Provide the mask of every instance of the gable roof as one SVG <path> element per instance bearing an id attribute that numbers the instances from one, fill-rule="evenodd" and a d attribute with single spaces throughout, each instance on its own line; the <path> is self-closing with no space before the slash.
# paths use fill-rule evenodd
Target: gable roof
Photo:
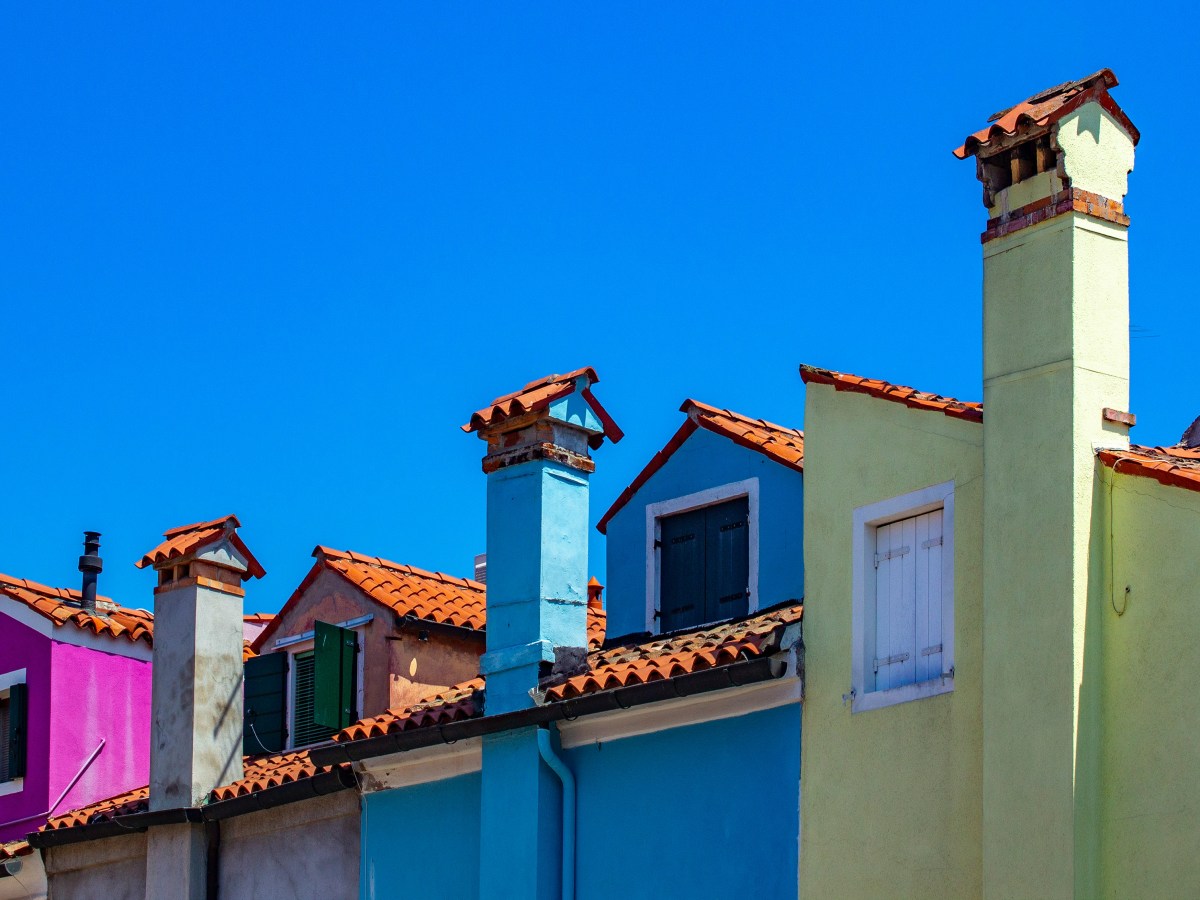
<path id="1" fill-rule="evenodd" d="M 616 444 L 623 438 L 623 432 L 591 392 L 591 386 L 600 380 L 592 367 L 584 367 L 561 375 L 553 374 L 529 383 L 519 390 L 494 399 L 489 405 L 473 413 L 468 423 L 462 426 L 462 430 L 469 433 L 487 428 L 493 428 L 509 420 L 547 409 L 552 403 L 573 393 L 578 379 L 586 377 L 588 384 L 579 392 L 603 425 L 603 434 Z"/>
<path id="2" fill-rule="evenodd" d="M 687 398 L 680 407 L 680 411 L 687 413 L 688 418 L 663 449 L 656 453 L 633 481 L 624 489 L 597 524 L 597 530 L 605 534 L 609 522 L 697 429 L 701 428 L 731 440 L 737 444 L 760 453 L 781 464 L 797 471 L 803 472 L 804 446 L 803 431 L 763 420 L 751 418 L 727 409 L 721 409 Z"/>
<path id="3" fill-rule="evenodd" d="M 1108 90 L 1118 84 L 1115 74 L 1109 69 L 1105 68 L 1083 78 L 1043 90 L 1014 106 L 989 116 L 989 125 L 968 136 L 962 145 L 953 151 L 960 160 L 975 154 L 986 154 L 994 145 L 1014 136 L 1021 130 L 1030 130 L 1048 127 L 1091 100 L 1096 100 L 1119 121 L 1136 145 L 1141 134 L 1124 113 L 1109 96 Z"/>
<path id="4" fill-rule="evenodd" d="M 21 603 L 59 627 L 69 624 L 94 634 L 126 639 L 132 643 L 141 642 L 151 646 L 153 635 L 153 614 L 145 610 L 122 607 L 106 597 L 98 597 L 95 614 L 81 608 L 82 596 L 78 590 L 51 587 L 28 580 L 0 574 L 0 594 Z"/>
<path id="5" fill-rule="evenodd" d="M 139 568 L 160 564 L 192 554 L 203 547 L 227 538 L 246 559 L 250 576 L 262 578 L 266 572 L 235 531 L 242 525 L 235 515 L 229 515 L 214 520 L 177 527 L 163 532 L 165 540 L 143 556 L 135 565 Z"/>
<path id="6" fill-rule="evenodd" d="M 1103 464 L 1119 474 L 1153 478 L 1163 484 L 1200 492 L 1200 449 L 1193 449 L 1183 446 L 1165 447 L 1151 447 L 1131 445 L 1129 450 L 1112 450 L 1104 449 L 1097 451 L 1098 457 Z"/>
<path id="7" fill-rule="evenodd" d="M 805 384 L 822 384 L 834 386 L 836 390 L 863 393 L 877 398 L 900 403 L 915 409 L 941 412 L 950 417 L 979 422 L 983 421 L 983 404 L 978 402 L 961 401 L 951 397 L 920 391 L 914 388 L 808 365 L 800 365 L 800 374 Z"/>

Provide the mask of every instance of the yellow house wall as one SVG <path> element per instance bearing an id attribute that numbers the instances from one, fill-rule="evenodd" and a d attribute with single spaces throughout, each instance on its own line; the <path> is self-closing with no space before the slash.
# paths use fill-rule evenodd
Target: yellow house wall
<path id="1" fill-rule="evenodd" d="M 806 398 L 805 600 L 806 695 L 803 712 L 801 895 L 812 898 L 895 896 L 965 898 L 982 896 L 982 425 L 812 383 Z M 951 693 L 855 714 L 841 699 L 851 685 L 853 509 L 951 480 L 955 482 L 954 568 L 956 685 Z"/>
<path id="2" fill-rule="evenodd" d="M 1101 772 L 1100 883 L 1102 897 L 1200 897 L 1200 692 L 1193 677 L 1200 637 L 1200 493 L 1162 485 L 1150 479 L 1126 475 L 1118 468 L 1112 495 L 1116 595 L 1109 595 L 1107 578 L 1097 605 L 1103 624 Z M 1113 473 L 1107 467 L 1100 470 L 1105 493 Z M 1131 588 L 1123 616 L 1115 614 L 1125 604 L 1125 586 Z M 1099 568 L 1107 574 L 1112 563 L 1104 557 Z M 1107 513 L 1107 496 L 1098 506 Z"/>

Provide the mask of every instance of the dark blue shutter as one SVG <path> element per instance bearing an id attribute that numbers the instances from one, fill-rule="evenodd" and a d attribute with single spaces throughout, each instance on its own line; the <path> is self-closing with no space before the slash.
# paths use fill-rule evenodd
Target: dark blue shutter
<path id="1" fill-rule="evenodd" d="M 749 518 L 748 499 L 743 497 L 707 508 L 705 534 L 705 585 L 706 609 L 703 621 L 723 620 L 745 615 L 748 611 L 749 557 Z"/>
<path id="2" fill-rule="evenodd" d="M 314 655 L 315 659 L 315 682 L 313 719 L 314 723 L 334 731 L 347 727 L 357 719 L 356 699 L 357 651 L 357 635 L 351 630 L 318 621 L 315 625 Z"/>
<path id="3" fill-rule="evenodd" d="M 283 651 L 250 658 L 244 664 L 244 700 L 243 753 L 247 755 L 280 751 L 286 748 L 286 714 L 288 654 Z"/>
<path id="4" fill-rule="evenodd" d="M 660 631 L 667 632 L 695 626 L 705 621 L 704 570 L 705 510 L 701 509 L 660 519 Z"/>
<path id="5" fill-rule="evenodd" d="M 26 773 L 27 747 L 28 697 L 26 683 L 11 685 L 8 702 L 9 740 L 7 749 L 8 759 L 8 779 L 14 779 L 24 777 Z"/>

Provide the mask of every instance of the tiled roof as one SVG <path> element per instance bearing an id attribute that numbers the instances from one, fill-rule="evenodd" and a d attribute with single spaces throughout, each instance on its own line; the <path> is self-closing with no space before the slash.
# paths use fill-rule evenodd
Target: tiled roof
<path id="1" fill-rule="evenodd" d="M 587 632 L 589 649 L 597 649 L 603 644 L 606 634 L 606 611 L 600 598 L 593 599 L 589 598 L 588 605 Z"/>
<path id="2" fill-rule="evenodd" d="M 948 416 L 982 423 L 983 415 L 983 403 L 960 401 L 954 398 L 920 391 L 913 388 L 803 364 L 799 370 L 805 384 L 820 384 L 833 385 L 837 391 L 848 391 L 867 394 L 874 397 L 901 403 L 915 409 L 938 411 Z"/>
<path id="3" fill-rule="evenodd" d="M 742 446 L 760 453 L 775 461 L 798 471 L 803 471 L 803 434 L 801 430 L 745 416 L 727 409 L 720 409 L 688 398 L 680 407 L 680 411 L 687 413 L 688 418 L 663 449 L 656 453 L 630 485 L 626 487 L 597 524 L 597 529 L 605 534 L 609 522 L 697 429 L 701 428 L 727 438 Z"/>
<path id="4" fill-rule="evenodd" d="M 236 534 L 235 529 L 240 527 L 240 522 L 234 514 L 214 520 L 187 525 L 167 530 L 164 534 L 165 540 L 142 557 L 135 565 L 139 568 L 162 564 L 171 560 L 192 554 L 207 545 L 227 537 L 247 559 L 249 575 L 260 578 L 265 575 L 265 571 Z"/>
<path id="5" fill-rule="evenodd" d="M 227 785 L 219 787 L 212 792 L 210 802 L 225 800 L 258 792 L 313 776 L 329 768 L 316 766 L 311 762 L 307 749 L 258 757 L 246 757 L 244 761 L 244 778 Z"/>
<path id="6" fill-rule="evenodd" d="M 441 725 L 477 716 L 483 711 L 477 695 L 484 685 L 484 680 L 477 677 L 449 688 L 419 702 L 398 710 L 389 710 L 380 715 L 364 719 L 338 733 L 334 739 L 340 742 L 359 740 L 428 726 Z"/>
<path id="7" fill-rule="evenodd" d="M 576 381 L 583 376 L 588 380 L 588 386 L 582 389 L 581 394 L 604 426 L 604 435 L 616 444 L 624 434 L 591 392 L 591 386 L 599 381 L 596 371 L 589 366 L 560 375 L 550 375 L 529 383 L 518 391 L 496 398 L 487 406 L 473 413 L 469 422 L 461 427 L 468 433 L 500 425 L 508 420 L 544 410 L 556 401 L 573 393 L 576 388 Z"/>
<path id="8" fill-rule="evenodd" d="M 22 840 L 5 843 L 0 843 L 0 862 L 31 854 L 34 850 L 27 841 Z"/>
<path id="9" fill-rule="evenodd" d="M 57 830 L 85 825 L 123 815 L 144 812 L 149 809 L 149 788 L 144 786 L 88 805 L 57 816 L 51 816 L 42 830 Z"/>
<path id="10" fill-rule="evenodd" d="M 665 636 L 646 642 L 593 650 L 588 657 L 589 667 L 586 672 L 564 680 L 546 690 L 544 702 L 553 703 L 620 687 L 626 687 L 702 671 L 777 652 L 786 629 L 801 622 L 803 607 L 799 603 L 757 614 L 735 621 Z M 485 686 L 483 678 L 476 678 L 441 692 L 417 704 L 357 722 L 334 737 L 337 742 L 355 741 L 473 718 L 482 715 L 479 693 Z"/>
<path id="11" fill-rule="evenodd" d="M 802 620 L 803 604 L 794 604 L 731 622 L 665 636 L 651 641 L 603 649 L 589 654 L 589 670 L 550 688 L 545 693 L 545 702 L 557 702 L 601 691 L 671 678 L 774 653 L 780 649 L 780 641 L 786 628 Z"/>
<path id="12" fill-rule="evenodd" d="M 1149 447 L 1133 445 L 1127 450 L 1099 450 L 1098 455 L 1102 463 L 1122 475 L 1132 475 L 1152 478 L 1163 484 L 1200 492 L 1200 449 L 1191 449 L 1182 446 L 1170 447 Z"/>
<path id="13" fill-rule="evenodd" d="M 967 137 L 963 145 L 953 151 L 960 160 L 978 153 L 987 154 L 993 143 L 1013 136 L 1023 129 L 1044 128 L 1063 118 L 1090 100 L 1096 100 L 1121 123 L 1136 145 L 1140 136 L 1137 129 L 1111 99 L 1107 90 L 1119 84 L 1112 70 L 1106 68 L 1083 78 L 1044 90 L 1010 108 L 994 114 L 989 119 L 989 125 Z"/>
<path id="14" fill-rule="evenodd" d="M 70 624 L 96 634 L 126 639 L 132 642 L 141 641 L 152 644 L 153 615 L 145 610 L 122 607 L 106 597 L 98 597 L 95 615 L 80 608 L 81 596 L 79 591 L 45 586 L 36 582 L 0 574 L 0 594 L 22 603 L 57 626 Z"/>

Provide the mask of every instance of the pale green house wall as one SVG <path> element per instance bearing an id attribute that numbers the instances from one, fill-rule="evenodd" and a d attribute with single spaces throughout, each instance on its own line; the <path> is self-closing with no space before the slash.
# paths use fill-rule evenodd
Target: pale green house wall
<path id="1" fill-rule="evenodd" d="M 805 604 L 806 692 L 803 714 L 801 896 L 812 898 L 889 896 L 962 898 L 982 895 L 982 425 L 810 382 L 806 399 Z M 851 686 L 852 628 L 852 512 L 858 507 L 952 480 L 955 484 L 955 686 L 951 693 L 855 714 L 841 699 Z"/>
<path id="2" fill-rule="evenodd" d="M 1115 596 L 1103 589 L 1094 607 L 1102 616 L 1102 685 L 1100 885 L 1103 897 L 1200 897 L 1200 692 L 1194 674 L 1200 642 L 1200 493 L 1121 473 L 1119 466 L 1112 494 L 1115 564 Z M 1113 471 L 1101 467 L 1102 484 L 1106 493 Z M 1126 586 L 1131 587 L 1124 616 L 1113 611 L 1124 607 Z M 1110 560 L 1099 560 L 1101 572 L 1110 572 Z M 1097 505 L 1107 513 L 1107 496 Z"/>

